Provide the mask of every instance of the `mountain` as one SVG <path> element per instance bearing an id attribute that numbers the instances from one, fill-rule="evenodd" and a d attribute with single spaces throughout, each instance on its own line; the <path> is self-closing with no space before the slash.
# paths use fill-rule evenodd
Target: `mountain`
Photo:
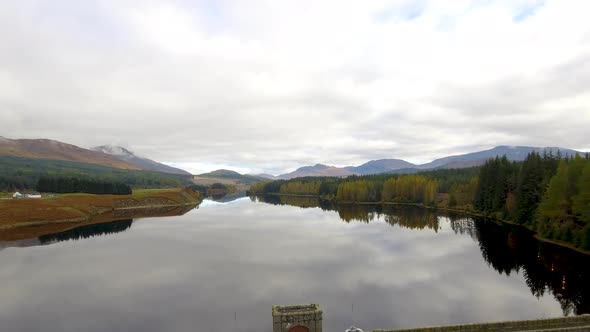
<path id="1" fill-rule="evenodd" d="M 359 166 L 352 166 L 344 167 L 344 169 L 349 171 L 355 174 L 362 175 L 383 173 L 392 171 L 397 170 L 409 168 L 415 168 L 417 165 L 411 163 L 403 160 L 397 159 L 383 159 L 379 160 L 373 160 Z"/>
<path id="2" fill-rule="evenodd" d="M 160 163 L 157 162 L 150 159 L 139 157 L 132 152 L 127 149 L 120 146 L 107 145 L 103 145 L 97 147 L 91 148 L 91 150 L 104 153 L 112 156 L 118 159 L 123 161 L 134 165 L 144 170 L 149 170 L 159 172 L 174 174 L 187 175 L 191 175 L 189 172 Z"/>
<path id="3" fill-rule="evenodd" d="M 373 160 L 359 166 L 350 166 L 341 168 L 319 164 L 312 166 L 308 166 L 302 167 L 293 172 L 280 175 L 276 178 L 283 179 L 289 179 L 298 177 L 313 176 L 332 176 L 339 177 L 353 175 L 366 175 L 386 173 L 398 173 L 402 174 L 415 173 L 419 171 L 443 168 L 463 168 L 481 166 L 489 159 L 497 157 L 506 156 L 509 160 L 518 161 L 523 161 L 530 152 L 551 153 L 555 155 L 559 153 L 564 156 L 569 155 L 582 154 L 582 152 L 564 148 L 554 147 L 505 146 L 498 146 L 491 149 L 459 155 L 455 155 L 441 158 L 425 164 L 418 165 L 399 159 L 389 159 Z"/>
<path id="4" fill-rule="evenodd" d="M 451 156 L 437 159 L 429 163 L 417 166 L 420 169 L 448 168 L 463 168 L 483 165 L 486 160 L 500 156 L 506 156 L 509 160 L 518 161 L 524 160 L 529 153 L 533 152 L 558 154 L 558 150 L 563 156 L 568 155 L 574 155 L 579 152 L 574 150 L 556 147 L 540 147 L 518 146 L 497 146 L 492 149 L 459 155 Z"/>
<path id="5" fill-rule="evenodd" d="M 185 186 L 191 183 L 191 176 L 148 171 L 114 168 L 96 164 L 62 160 L 18 157 L 10 156 L 0 156 L 0 191 L 11 191 L 15 189 L 35 189 L 38 180 L 41 176 L 49 174 L 60 177 L 77 177 L 100 178 L 107 178 L 114 181 L 126 183 L 135 187 L 144 188 L 174 187 Z"/>
<path id="6" fill-rule="evenodd" d="M 140 167 L 131 163 L 114 157 L 114 156 L 100 152 L 84 149 L 77 146 L 53 140 L 45 139 L 8 139 L 0 136 L 0 156 L 40 159 L 45 159 L 71 161 L 105 166 L 119 169 L 140 170 Z"/>
<path id="7" fill-rule="evenodd" d="M 298 169 L 293 172 L 284 174 L 278 176 L 279 179 L 290 179 L 300 177 L 312 176 L 319 177 L 325 176 L 338 177 L 342 177 L 356 174 L 346 169 L 321 164 L 317 164 L 313 166 L 308 166 L 302 167 Z"/>
<path id="8" fill-rule="evenodd" d="M 248 175 L 256 177 L 270 180 L 274 180 L 278 179 L 278 177 L 271 174 L 263 173 L 259 174 L 248 174 Z"/>
<path id="9" fill-rule="evenodd" d="M 206 173 L 200 174 L 194 176 L 195 181 L 201 179 L 206 179 L 211 180 L 207 182 L 215 181 L 226 184 L 238 183 L 243 184 L 251 184 L 263 181 L 265 179 L 260 177 L 249 175 L 244 175 L 234 171 L 222 169 Z"/>

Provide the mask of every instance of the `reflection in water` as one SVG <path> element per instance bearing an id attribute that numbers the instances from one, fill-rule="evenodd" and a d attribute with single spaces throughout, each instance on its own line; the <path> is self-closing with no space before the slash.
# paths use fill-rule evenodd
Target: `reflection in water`
<path id="1" fill-rule="evenodd" d="M 196 207 L 193 205 L 185 205 L 181 206 L 167 206 L 145 207 L 136 208 L 120 209 L 112 211 L 115 218 L 129 218 L 152 217 L 162 216 L 183 215 Z"/>
<path id="2" fill-rule="evenodd" d="M 590 276 L 590 257 L 572 250 L 538 241 L 527 231 L 516 226 L 506 225 L 501 225 L 481 220 L 472 221 L 484 259 L 496 270 L 507 275 L 514 273 L 522 272 L 533 295 L 540 298 L 547 292 L 551 293 L 559 302 L 565 315 L 574 314 L 578 315 L 590 313 L 590 286 L 587 281 Z"/>
<path id="3" fill-rule="evenodd" d="M 242 198 L 246 197 L 246 192 L 241 191 L 241 192 L 230 193 L 230 194 L 213 195 L 209 198 L 217 202 L 226 203 L 228 203 L 236 200 Z"/>
<path id="4" fill-rule="evenodd" d="M 279 304 L 320 303 L 324 311 L 324 331 L 343 331 L 353 323 L 366 330 L 413 327 L 504 320 L 545 318 L 568 314 L 589 312 L 588 289 L 583 282 L 590 274 L 586 256 L 537 241 L 521 228 L 411 207 L 379 206 L 338 206 L 308 198 L 287 199 L 275 196 L 270 201 L 279 206 L 242 199 L 226 204 L 205 201 L 199 209 L 182 216 L 174 216 L 178 211 L 166 212 L 167 217 L 131 223 L 126 221 L 64 232 L 42 238 L 48 242 L 125 231 L 113 236 L 98 236 L 86 241 L 69 241 L 56 245 L 16 248 L 15 243 L 0 252 L 0 319 L 3 331 L 88 331 L 173 332 L 200 331 L 250 332 L 272 330 L 270 307 Z M 37 233 L 32 240 L 17 245 L 39 245 Z"/>
<path id="5" fill-rule="evenodd" d="M 340 218 L 347 223 L 354 221 L 367 223 L 381 218 L 391 225 L 411 229 L 430 229 L 436 232 L 439 230 L 439 216 L 447 217 L 455 234 L 468 235 L 478 242 L 483 257 L 488 264 L 501 274 L 522 273 L 532 294 L 538 298 L 547 292 L 553 295 L 560 304 L 564 315 L 576 314 L 577 315 L 590 313 L 590 284 L 586 281 L 590 279 L 590 257 L 572 250 L 536 240 L 531 232 L 524 228 L 518 226 L 492 222 L 479 218 L 466 217 L 459 214 L 431 210 L 410 206 L 380 205 L 360 205 L 354 204 L 338 205 L 312 197 L 299 197 L 270 195 L 251 197 L 251 199 L 276 205 L 290 205 L 305 208 L 320 208 L 327 211 L 337 211 Z"/>
<path id="6" fill-rule="evenodd" d="M 85 239 L 92 237 L 105 235 L 122 232 L 130 228 L 133 222 L 132 218 L 127 220 L 123 220 L 87 225 L 79 227 L 58 233 L 39 236 L 38 240 L 42 245 L 58 242 Z"/>

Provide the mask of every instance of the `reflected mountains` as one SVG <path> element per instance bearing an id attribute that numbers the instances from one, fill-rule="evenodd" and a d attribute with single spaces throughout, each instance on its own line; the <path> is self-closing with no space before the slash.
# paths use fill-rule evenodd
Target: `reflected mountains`
<path id="1" fill-rule="evenodd" d="M 305 208 L 320 208 L 325 211 L 335 211 L 344 222 L 359 222 L 368 223 L 378 220 L 382 220 L 391 225 L 416 230 L 431 230 L 437 233 L 441 228 L 440 221 L 447 220 L 451 228 L 456 234 L 467 235 L 477 242 L 485 261 L 500 274 L 522 273 L 532 294 L 538 298 L 547 293 L 551 293 L 560 304 L 564 315 L 590 314 L 590 279 L 590 256 L 570 249 L 537 240 L 532 232 L 522 227 L 442 211 L 430 210 L 412 206 L 386 205 L 340 205 L 313 197 L 273 196 L 250 196 L 251 200 L 277 205 L 287 205 Z"/>

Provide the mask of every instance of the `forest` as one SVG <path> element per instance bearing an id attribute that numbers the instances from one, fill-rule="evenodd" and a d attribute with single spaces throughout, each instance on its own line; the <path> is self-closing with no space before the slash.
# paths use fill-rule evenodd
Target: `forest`
<path id="1" fill-rule="evenodd" d="M 435 206 L 445 203 L 440 200 L 451 200 L 454 206 L 471 204 L 476 187 L 479 174 L 479 168 L 470 168 L 466 169 L 457 169 L 439 170 L 415 174 L 387 174 L 356 176 L 350 176 L 345 178 L 327 177 L 306 177 L 287 180 L 279 180 L 259 183 L 252 185 L 249 192 L 253 194 L 276 194 L 291 195 L 314 196 L 343 203 L 372 203 L 385 202 L 414 203 Z"/>
<path id="2" fill-rule="evenodd" d="M 51 177 L 43 176 L 40 177 L 36 186 L 37 191 L 48 193 L 78 193 L 101 194 L 126 195 L 132 194 L 132 190 L 130 186 L 120 182 L 116 182 L 82 178 L 66 177 Z"/>
<path id="3" fill-rule="evenodd" d="M 44 176 L 57 177 L 80 178 L 86 178 L 99 179 L 103 181 L 124 183 L 134 188 L 173 188 L 185 186 L 191 183 L 189 176 L 147 171 L 117 169 L 98 165 L 76 162 L 56 160 L 38 159 L 14 157 L 6 157 L 4 156 L 0 158 L 0 191 L 11 192 L 17 190 L 37 190 L 36 186 L 40 177 Z"/>
<path id="4" fill-rule="evenodd" d="M 506 157 L 499 157 L 487 161 L 483 166 L 464 169 L 443 169 L 412 174 L 387 174 L 364 176 L 351 176 L 344 178 L 320 177 L 311 177 L 265 182 L 253 185 L 250 190 L 250 195 L 269 194 L 311 196 L 340 203 L 410 203 L 439 208 L 444 208 L 474 213 L 522 225 L 536 232 L 543 238 L 564 242 L 590 251 L 590 159 L 588 155 L 564 156 L 560 154 L 540 154 L 535 152 L 528 155 L 524 161 L 520 162 L 509 161 Z"/>

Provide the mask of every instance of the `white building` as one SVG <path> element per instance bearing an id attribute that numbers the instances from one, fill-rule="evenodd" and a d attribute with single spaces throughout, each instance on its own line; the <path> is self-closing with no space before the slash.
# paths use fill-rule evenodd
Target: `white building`
<path id="1" fill-rule="evenodd" d="M 24 197 L 20 192 L 16 192 L 13 194 L 13 198 L 22 198 Z"/>

